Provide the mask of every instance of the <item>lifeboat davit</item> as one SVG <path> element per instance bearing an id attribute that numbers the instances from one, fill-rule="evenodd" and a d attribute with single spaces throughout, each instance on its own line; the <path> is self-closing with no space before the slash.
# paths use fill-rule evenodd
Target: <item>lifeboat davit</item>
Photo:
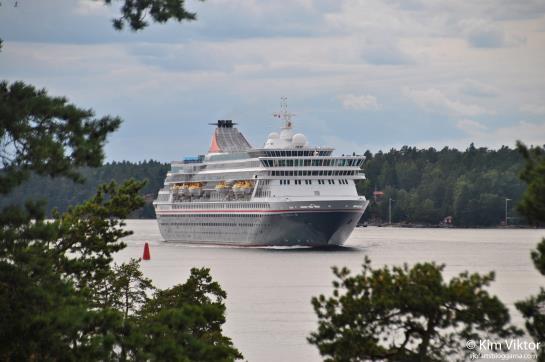
<path id="1" fill-rule="evenodd" d="M 185 190 L 187 190 L 187 185 L 182 183 L 177 183 L 172 186 L 172 188 L 173 192 L 182 194 L 183 195 Z"/>
<path id="2" fill-rule="evenodd" d="M 191 196 L 200 196 L 202 193 L 202 188 L 203 184 L 199 182 L 195 183 L 193 183 L 189 184 L 188 189 L 189 192 Z"/>
<path id="3" fill-rule="evenodd" d="M 189 189 L 187 184 L 183 184 L 180 189 L 180 190 L 184 196 L 189 196 L 190 194 Z"/>
<path id="4" fill-rule="evenodd" d="M 253 188 L 253 185 L 251 181 L 244 180 L 242 181 L 236 181 L 233 187 L 233 192 L 238 196 L 251 193 Z"/>
<path id="5" fill-rule="evenodd" d="M 222 194 L 226 193 L 229 189 L 229 186 L 226 185 L 225 182 L 222 181 L 215 186 L 215 190 L 220 193 Z"/>

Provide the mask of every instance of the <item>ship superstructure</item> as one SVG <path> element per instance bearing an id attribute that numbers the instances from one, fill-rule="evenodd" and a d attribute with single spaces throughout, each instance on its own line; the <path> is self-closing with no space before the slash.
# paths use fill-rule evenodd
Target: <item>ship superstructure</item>
<path id="1" fill-rule="evenodd" d="M 284 121 L 280 133 L 272 132 L 262 148 L 253 148 L 231 120 L 218 120 L 207 154 L 172 162 L 163 187 L 154 203 L 157 218 L 161 234 L 166 241 L 254 246 L 269 245 L 307 245 L 311 246 L 342 245 L 352 232 L 368 204 L 366 198 L 357 194 L 355 180 L 366 178 L 361 169 L 364 160 L 364 156 L 332 156 L 333 148 L 309 147 L 306 137 L 300 133 L 294 134 L 292 120 L 284 104 L 281 112 L 274 115 Z"/>

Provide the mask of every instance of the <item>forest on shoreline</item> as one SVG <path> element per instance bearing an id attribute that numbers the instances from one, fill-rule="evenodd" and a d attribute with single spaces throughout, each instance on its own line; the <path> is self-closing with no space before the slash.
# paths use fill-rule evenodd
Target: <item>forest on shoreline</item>
<path id="1" fill-rule="evenodd" d="M 366 161 L 363 166 L 366 176 L 366 180 L 358 184 L 358 192 L 372 201 L 364 216 L 364 220 L 379 223 L 389 221 L 389 201 L 391 197 L 392 223 L 430 225 L 439 225 L 445 218 L 450 217 L 453 226 L 464 227 L 494 227 L 502 224 L 505 219 L 506 203 L 508 223 L 517 225 L 526 224 L 526 220 L 517 212 L 516 208 L 527 186 L 519 177 L 524 165 L 524 159 L 518 150 L 503 146 L 496 150 L 485 148 L 477 148 L 472 144 L 464 151 L 445 147 L 439 151 L 433 148 L 421 149 L 405 146 L 398 150 L 393 149 L 388 152 L 366 153 Z M 372 195 L 378 190 L 378 198 Z"/>
<path id="2" fill-rule="evenodd" d="M 386 152 L 365 152 L 366 160 L 363 167 L 367 179 L 357 183 L 358 192 L 372 201 L 362 220 L 379 224 L 389 222 L 389 199 L 392 199 L 392 222 L 399 224 L 438 225 L 447 217 L 451 216 L 454 227 L 492 227 L 500 225 L 504 221 L 506 198 L 509 224 L 524 224 L 525 220 L 515 211 L 526 185 L 518 177 L 525 161 L 517 150 L 505 146 L 499 149 L 477 148 L 472 144 L 464 151 L 448 148 L 437 150 L 433 148 L 421 149 L 406 146 Z M 154 212 L 151 204 L 163 182 L 170 165 L 166 163 L 150 160 L 136 163 L 124 161 L 108 163 L 98 168 L 84 168 L 80 170 L 86 181 L 80 184 L 65 178 L 53 178 L 33 175 L 30 180 L 0 199 L 0 208 L 12 204 L 21 204 L 28 199 L 47 199 L 46 210 L 48 216 L 55 207 L 62 212 L 94 195 L 98 185 L 112 181 L 120 183 L 128 179 L 148 180 L 141 192 L 146 200 L 145 206 L 131 215 L 135 218 L 155 218 Z"/>
<path id="3" fill-rule="evenodd" d="M 126 161 L 118 162 L 111 162 L 95 168 L 87 167 L 77 170 L 85 179 L 84 183 L 77 183 L 65 177 L 52 177 L 32 175 L 29 180 L 13 190 L 10 194 L 0 197 L 0 209 L 10 204 L 23 204 L 27 200 L 44 200 L 46 215 L 51 217 L 53 208 L 65 213 L 69 207 L 83 203 L 94 195 L 99 185 L 114 181 L 120 184 L 129 179 L 146 180 L 146 184 L 140 191 L 145 200 L 144 206 L 131 214 L 131 218 L 155 218 L 155 214 L 151 203 L 163 185 L 166 174 L 170 168 L 170 164 L 151 160 L 135 163 Z"/>

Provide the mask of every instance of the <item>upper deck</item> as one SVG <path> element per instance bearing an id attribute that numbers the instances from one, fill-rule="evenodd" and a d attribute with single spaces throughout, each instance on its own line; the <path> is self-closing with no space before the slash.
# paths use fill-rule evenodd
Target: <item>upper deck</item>
<path id="1" fill-rule="evenodd" d="M 274 115 L 285 120 L 279 133 L 274 132 L 270 133 L 263 147 L 253 148 L 231 120 L 220 120 L 212 125 L 216 126 L 208 153 L 204 155 L 188 157 L 181 161 L 173 161 L 165 181 L 165 187 L 160 192 L 157 202 L 164 203 L 243 201 L 272 201 L 276 198 L 305 199 L 327 199 L 332 200 L 353 199 L 358 197 L 355 185 L 355 180 L 366 178 L 361 169 L 366 157 L 359 155 L 334 156 L 332 147 L 318 147 L 310 146 L 305 135 L 293 132 L 293 124 L 290 115 L 285 108 L 280 114 Z"/>

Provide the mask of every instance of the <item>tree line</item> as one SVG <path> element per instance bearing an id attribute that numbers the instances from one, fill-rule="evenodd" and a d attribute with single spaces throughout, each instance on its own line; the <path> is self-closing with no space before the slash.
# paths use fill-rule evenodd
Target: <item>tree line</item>
<path id="1" fill-rule="evenodd" d="M 384 153 L 380 151 L 374 154 L 369 151 L 365 152 L 366 160 L 363 167 L 367 179 L 357 184 L 358 192 L 372 200 L 364 216 L 365 221 L 389 222 L 390 198 L 392 223 L 410 223 L 432 225 L 437 225 L 450 215 L 454 224 L 461 227 L 494 226 L 498 225 L 505 220 L 505 204 L 507 199 L 508 223 L 525 223 L 514 206 L 519 202 L 526 186 L 519 178 L 524 162 L 522 155 L 516 150 L 505 146 L 495 150 L 483 147 L 477 148 L 472 144 L 464 151 L 446 147 L 440 150 L 432 148 L 422 149 L 407 146 Z M 378 197 L 373 195 L 378 190 Z"/>
<path id="2" fill-rule="evenodd" d="M 144 198 L 145 202 L 143 207 L 132 212 L 128 217 L 133 218 L 155 218 L 152 202 L 157 195 L 158 191 L 163 185 L 166 174 L 170 167 L 168 164 L 152 160 L 135 163 L 125 161 L 108 163 L 96 168 L 88 167 L 83 167 L 78 170 L 84 182 L 75 184 L 71 179 L 64 177 L 58 177 L 40 176 L 36 174 L 31 175 L 27 182 L 14 189 L 11 193 L 0 198 L 0 208 L 13 204 L 23 204 L 26 199 L 44 200 L 46 216 L 51 217 L 54 209 L 64 213 L 69 207 L 77 205 L 92 197 L 95 193 L 99 185 L 111 182 L 122 183 L 130 179 L 147 181 L 139 192 Z"/>

